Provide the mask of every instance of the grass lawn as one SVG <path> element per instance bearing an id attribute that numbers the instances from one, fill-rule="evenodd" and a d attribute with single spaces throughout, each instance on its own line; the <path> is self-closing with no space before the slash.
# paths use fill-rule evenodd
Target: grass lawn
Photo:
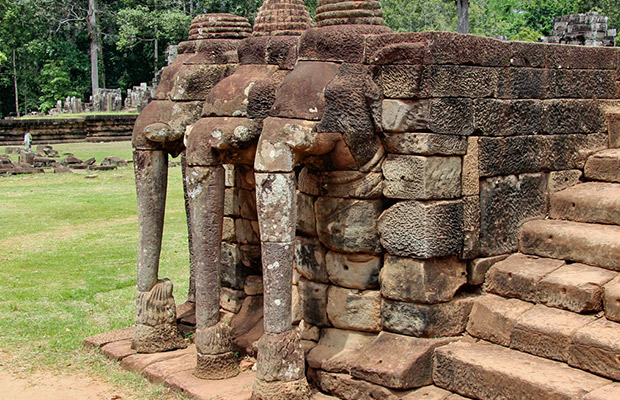
<path id="1" fill-rule="evenodd" d="M 160 386 L 149 385 L 144 379 L 123 370 L 95 351 L 86 350 L 81 345 L 83 337 L 133 325 L 136 288 L 137 223 L 135 186 L 132 164 L 114 171 L 97 171 L 97 179 L 88 179 L 78 174 L 42 174 L 0 177 L 0 351 L 7 353 L 19 361 L 8 367 L 30 370 L 48 368 L 64 372 L 79 371 L 100 376 L 136 394 L 139 399 L 159 398 L 168 391 Z M 185 301 L 188 288 L 188 263 L 187 234 L 180 167 L 170 169 L 166 217 L 160 276 L 170 278 L 175 284 L 175 297 L 178 304 Z M 61 152 L 71 152 L 80 159 L 96 158 L 98 163 L 108 154 L 131 160 L 131 146 L 129 142 L 111 143 L 84 143 L 53 145 Z"/>

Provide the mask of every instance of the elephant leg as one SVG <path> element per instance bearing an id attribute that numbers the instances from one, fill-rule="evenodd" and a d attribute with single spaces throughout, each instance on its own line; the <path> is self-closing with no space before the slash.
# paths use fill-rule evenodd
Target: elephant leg
<path id="1" fill-rule="evenodd" d="M 142 353 L 152 353 L 186 347 L 188 345 L 178 330 L 176 323 L 176 307 L 173 295 L 173 284 L 167 279 L 158 280 L 159 260 L 161 248 L 166 194 L 168 161 L 167 154 L 163 151 L 141 150 L 134 150 L 134 164 L 136 180 L 139 228 L 137 274 L 138 292 L 136 302 L 136 328 L 132 344 L 133 348 Z"/>
<path id="2" fill-rule="evenodd" d="M 191 225 L 192 220 L 187 183 L 187 176 L 188 166 L 185 152 L 182 152 L 181 160 L 183 183 L 184 197 L 188 228 L 188 237 L 189 259 L 189 286 L 187 302 L 190 303 L 195 303 L 195 295 L 196 291 L 195 278 L 195 258 L 193 252 L 193 247 L 192 243 L 193 239 L 193 235 Z"/>
<path id="3" fill-rule="evenodd" d="M 304 353 L 301 347 L 299 333 L 292 325 L 292 281 L 296 219 L 296 190 L 294 173 L 270 172 L 256 174 L 257 202 L 260 229 L 264 287 L 264 323 L 265 333 L 258 342 L 257 375 L 253 389 L 252 399 L 261 400 L 309 399 L 310 393 L 305 376 L 305 366 Z"/>
<path id="4" fill-rule="evenodd" d="M 220 321 L 221 259 L 221 247 L 224 204 L 224 168 L 220 165 L 198 166 L 188 167 L 186 183 L 190 209 L 192 236 L 192 251 L 195 261 L 196 301 L 196 331 L 195 340 L 197 351 L 197 365 L 193 375 L 205 379 L 223 379 L 235 376 L 240 372 L 236 358 L 232 350 L 232 335 L 230 326 Z"/>

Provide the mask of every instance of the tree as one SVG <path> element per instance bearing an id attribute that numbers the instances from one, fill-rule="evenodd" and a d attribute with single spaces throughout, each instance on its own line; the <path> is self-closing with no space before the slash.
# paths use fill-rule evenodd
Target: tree
<path id="1" fill-rule="evenodd" d="M 88 19 L 87 23 L 88 29 L 88 35 L 90 43 L 90 55 L 91 77 L 91 88 L 93 95 L 96 93 L 99 88 L 99 67 L 98 56 L 101 51 L 100 42 L 99 27 L 97 21 L 97 5 L 96 0 L 88 0 Z"/>
<path id="2" fill-rule="evenodd" d="M 465 34 L 469 33 L 469 0 L 455 0 L 457 8 L 457 15 L 458 21 L 457 28 L 457 32 Z"/>
<path id="3" fill-rule="evenodd" d="M 454 25 L 452 16 L 456 13 L 455 4 L 453 0 L 433 0 L 421 1 L 399 0 L 382 0 L 384 18 L 387 25 L 397 32 L 416 31 L 445 30 L 453 30 Z"/>

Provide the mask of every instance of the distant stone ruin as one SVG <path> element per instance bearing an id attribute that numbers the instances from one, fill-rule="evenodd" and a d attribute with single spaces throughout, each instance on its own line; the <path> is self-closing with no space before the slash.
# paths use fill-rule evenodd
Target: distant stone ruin
<path id="1" fill-rule="evenodd" d="M 541 42 L 548 43 L 577 45 L 594 46 L 614 46 L 617 33 L 617 29 L 608 29 L 608 17 L 600 15 L 597 11 L 592 13 L 572 14 L 554 18 L 554 27 L 551 36 L 542 37 Z"/>
<path id="2" fill-rule="evenodd" d="M 380 1 L 319 0 L 314 28 L 301 0 L 264 0 L 252 36 L 246 19 L 226 14 L 203 15 L 193 20 L 190 40 L 180 44 L 177 60 L 164 70 L 154 98 L 136 120 L 133 139 L 139 223 L 135 328 L 86 339 L 128 367 L 200 399 L 211 397 L 277 400 L 330 398 L 316 390 L 341 399 L 620 399 L 620 212 L 620 53 L 619 49 L 505 41 L 445 32 L 395 33 L 383 25 Z M 176 308 L 171 282 L 159 274 L 169 156 L 182 155 L 189 233 L 189 300 Z M 242 372 L 237 354 L 255 357 L 256 373 Z M 228 378 L 223 394 L 208 390 L 208 381 Z M 171 351 L 189 345 L 181 333 L 194 329 L 195 348 Z"/>

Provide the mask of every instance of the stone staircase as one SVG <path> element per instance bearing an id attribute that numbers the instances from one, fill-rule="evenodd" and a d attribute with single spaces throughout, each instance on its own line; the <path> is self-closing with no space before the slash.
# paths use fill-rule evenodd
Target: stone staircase
<path id="1" fill-rule="evenodd" d="M 467 328 L 470 338 L 436 348 L 433 375 L 435 385 L 467 397 L 482 399 L 620 399 L 620 371 L 620 275 L 620 187 L 620 149 L 610 149 L 595 154 L 588 159 L 585 170 L 586 182 L 552 194 L 550 208 L 550 219 L 529 221 L 523 225 L 520 234 L 520 252 L 497 263 L 487 272 L 482 295 L 474 303 Z"/>

